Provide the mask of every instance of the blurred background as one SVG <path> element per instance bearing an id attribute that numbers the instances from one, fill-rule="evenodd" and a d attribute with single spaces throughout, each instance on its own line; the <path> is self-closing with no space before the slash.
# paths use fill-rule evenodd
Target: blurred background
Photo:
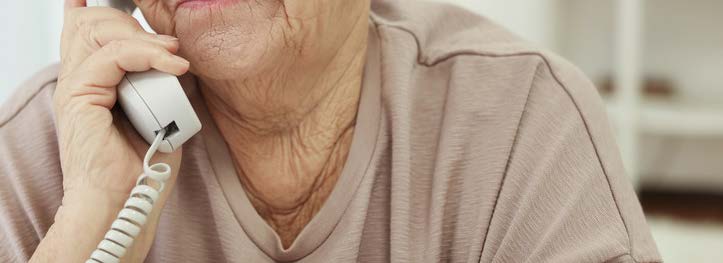
<path id="1" fill-rule="evenodd" d="M 607 102 L 611 120 L 630 179 L 637 188 L 655 239 L 666 262 L 723 262 L 723 29 L 723 0 L 437 0 L 459 5 L 490 18 L 536 45 L 560 54 L 581 68 L 594 82 Z M 5 100 L 22 81 L 44 66 L 58 61 L 59 38 L 62 25 L 62 1 L 7 1 L 4 5 L 5 13 L 0 19 L 0 102 Z"/>

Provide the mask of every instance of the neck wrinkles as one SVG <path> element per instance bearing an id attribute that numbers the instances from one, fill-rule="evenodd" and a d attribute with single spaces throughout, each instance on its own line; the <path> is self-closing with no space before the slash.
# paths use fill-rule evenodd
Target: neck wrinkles
<path id="1" fill-rule="evenodd" d="M 222 81 L 199 78 L 200 86 L 210 113 L 230 149 L 239 177 L 257 212 L 276 230 L 285 246 L 289 246 L 296 236 L 311 219 L 331 192 L 341 171 L 350 147 L 360 95 L 368 32 L 367 16 L 363 15 L 359 20 L 338 49 L 319 55 L 331 59 L 314 63 L 315 67 L 300 67 L 292 57 L 288 59 L 289 64 L 281 65 L 273 71 L 248 78 L 228 81 Z"/>

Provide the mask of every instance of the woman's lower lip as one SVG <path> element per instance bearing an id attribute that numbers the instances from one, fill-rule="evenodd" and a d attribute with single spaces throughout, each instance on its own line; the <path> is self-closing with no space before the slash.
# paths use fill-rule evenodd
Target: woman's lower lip
<path id="1" fill-rule="evenodd" d="M 181 8 L 200 8 L 214 6 L 219 6 L 232 4 L 238 1 L 239 0 L 184 0 L 179 3 L 178 7 Z"/>

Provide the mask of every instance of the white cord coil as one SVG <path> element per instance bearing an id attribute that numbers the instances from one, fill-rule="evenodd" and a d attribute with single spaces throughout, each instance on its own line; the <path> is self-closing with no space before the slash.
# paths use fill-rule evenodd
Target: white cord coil
<path id="1" fill-rule="evenodd" d="M 140 232 L 146 222 L 147 218 L 151 213 L 154 205 L 165 187 L 165 183 L 171 175 L 171 169 L 169 165 L 165 163 L 159 163 L 149 166 L 149 162 L 151 158 L 156 152 L 166 133 L 166 129 L 161 129 L 157 134 L 152 144 L 146 154 L 143 161 L 143 167 L 144 173 L 139 177 L 126 202 L 103 239 L 92 253 L 86 263 L 115 263 L 120 261 L 132 244 L 134 239 Z"/>

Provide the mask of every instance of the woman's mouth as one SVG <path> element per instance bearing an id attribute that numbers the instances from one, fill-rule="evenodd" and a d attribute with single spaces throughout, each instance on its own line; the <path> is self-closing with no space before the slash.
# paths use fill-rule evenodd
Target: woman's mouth
<path id="1" fill-rule="evenodd" d="M 178 5 L 178 8 L 187 8 L 192 9 L 210 7 L 215 7 L 229 5 L 233 4 L 239 1 L 240 0 L 180 0 L 177 5 Z"/>

